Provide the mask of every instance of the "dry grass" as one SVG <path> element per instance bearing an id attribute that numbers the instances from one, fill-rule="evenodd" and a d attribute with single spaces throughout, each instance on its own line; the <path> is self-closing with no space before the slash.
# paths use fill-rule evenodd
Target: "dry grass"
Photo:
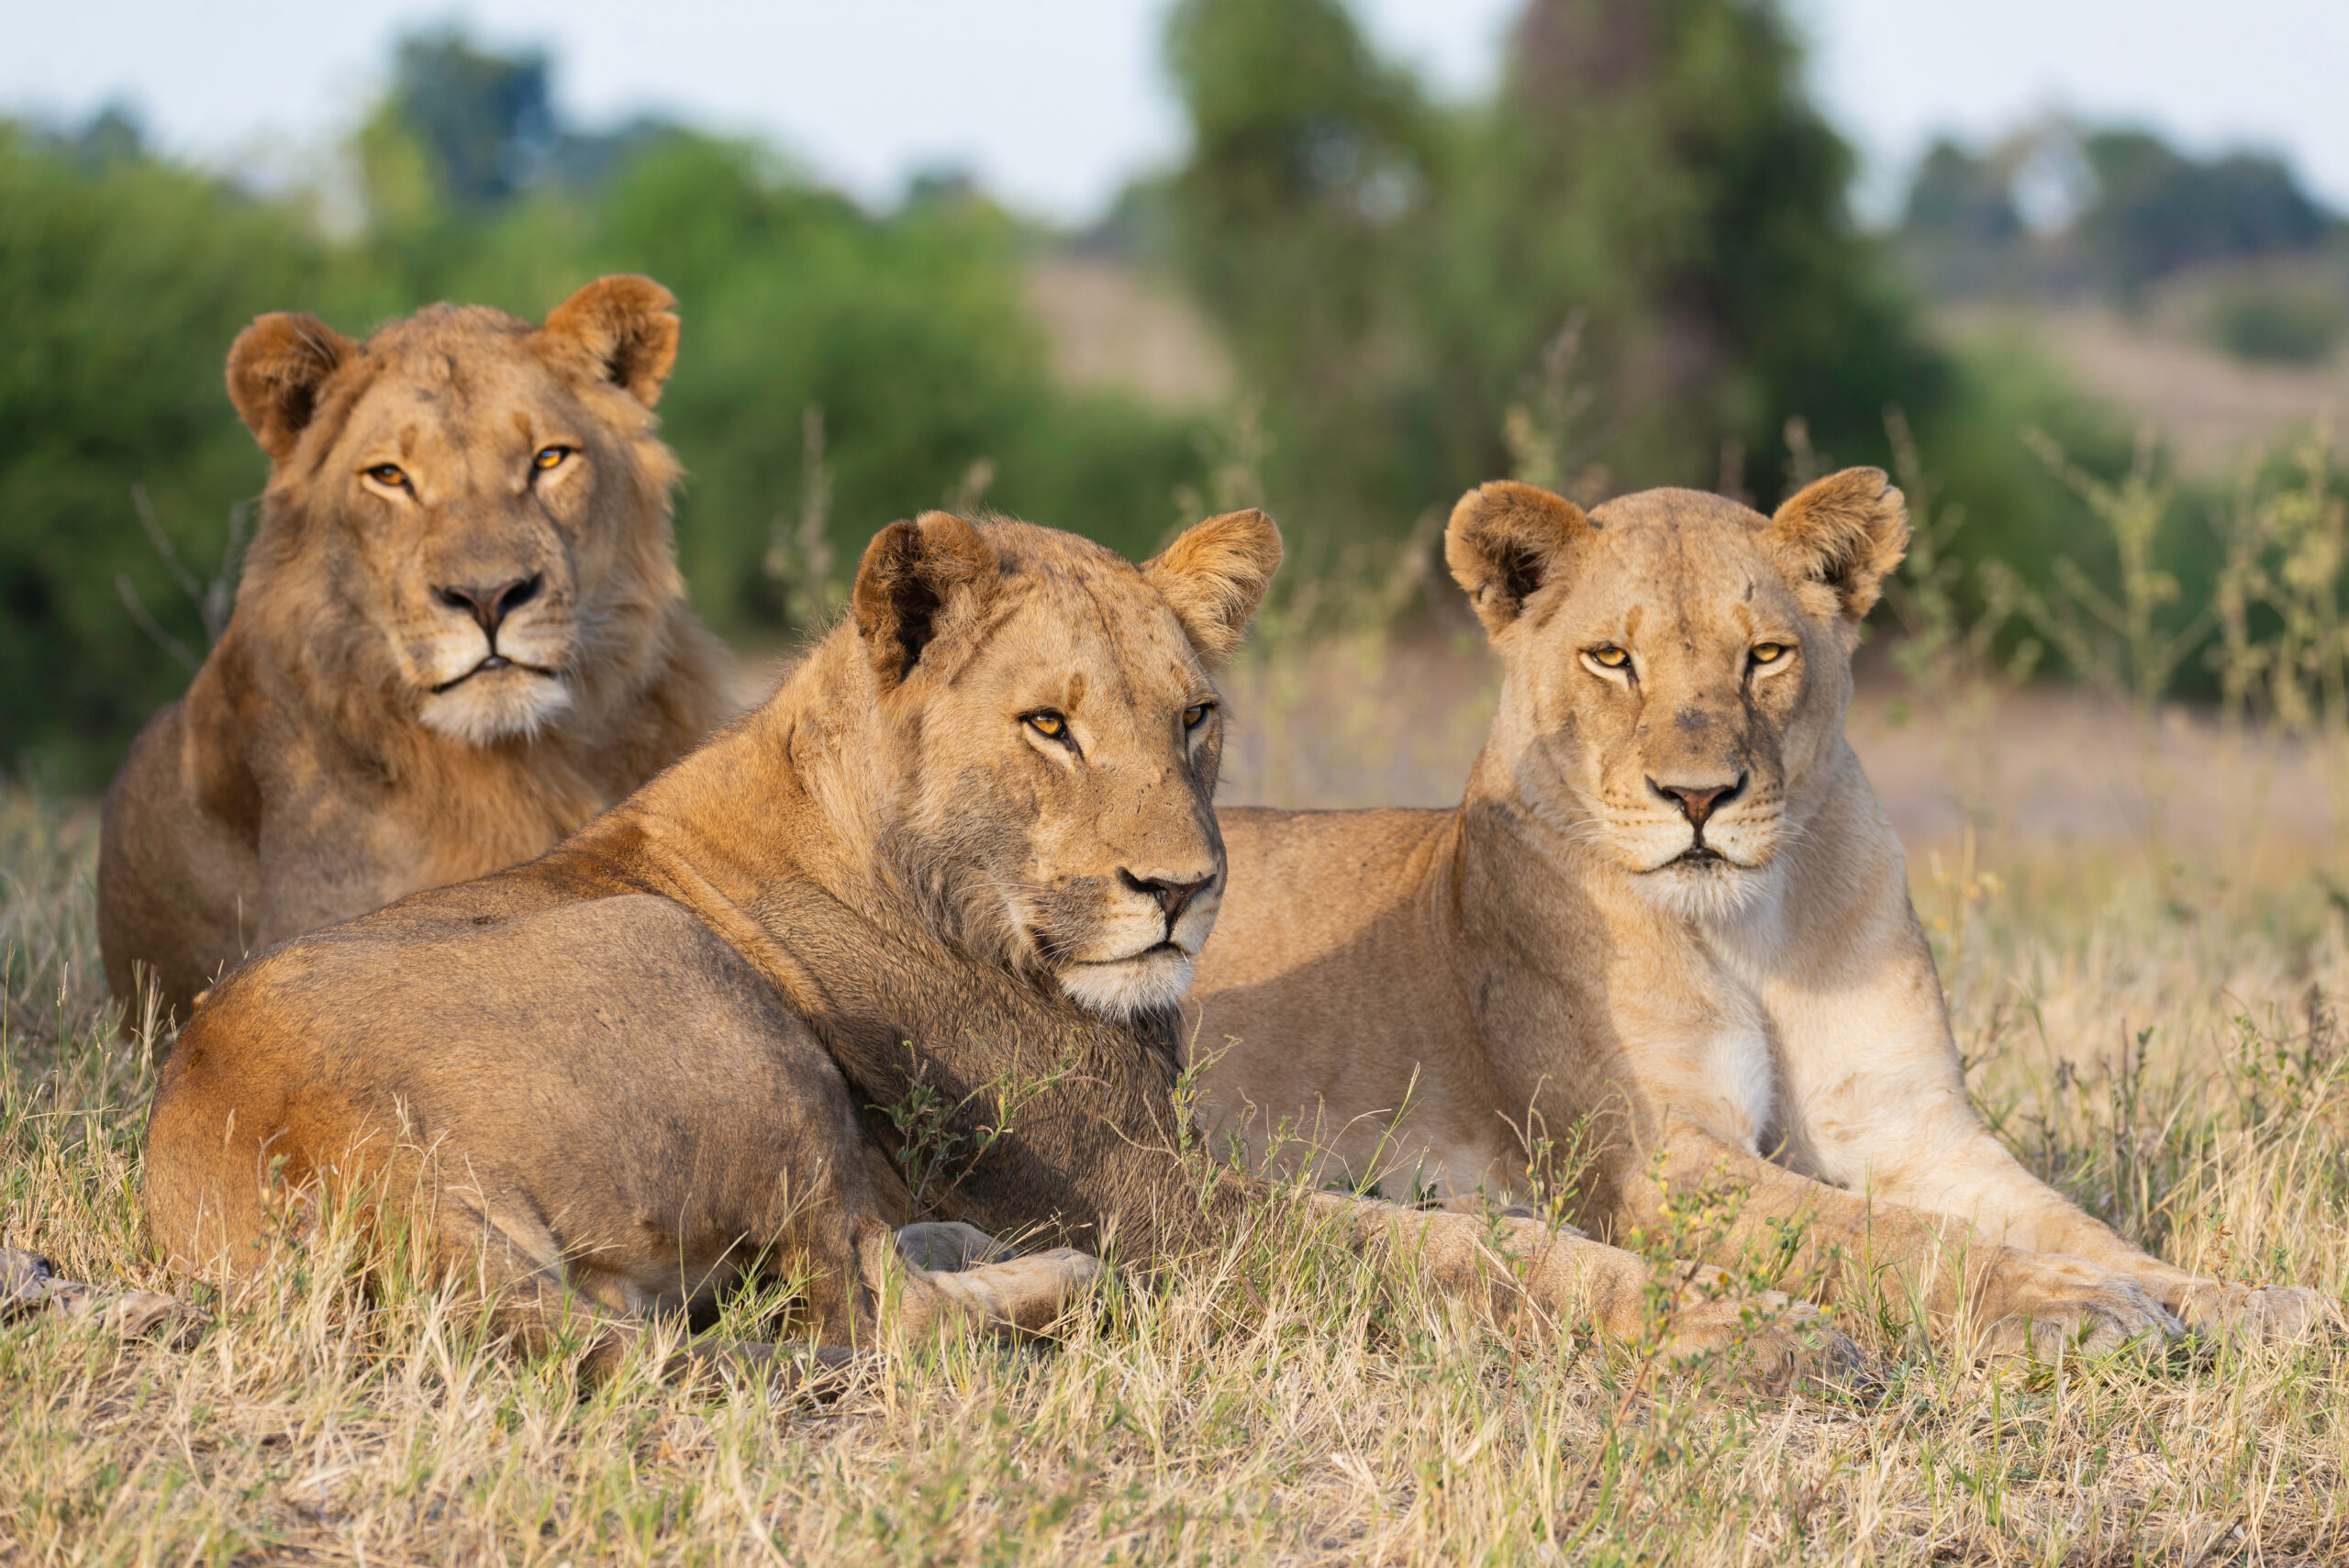
<path id="1" fill-rule="evenodd" d="M 651 1356 L 584 1399 L 562 1365 L 522 1365 L 483 1345 L 461 1307 L 399 1279 L 361 1298 L 336 1238 L 189 1351 L 114 1344 L 95 1330 L 48 1319 L 0 1328 L 0 1555 L 21 1562 L 2296 1562 L 2348 1557 L 2349 1349 L 2210 1347 L 2169 1361 L 1986 1373 L 1947 1362 L 1905 1324 L 1851 1323 L 1891 1373 L 1876 1408 L 1745 1399 L 1637 1375 L 1620 1346 L 1514 1347 L 1406 1292 L 1386 1292 L 1268 1214 L 1262 1232 L 1170 1288 L 1116 1287 L 1053 1349 L 961 1341 L 891 1365 L 829 1409 L 792 1405 L 753 1387 L 698 1393 L 658 1385 Z M 1918 854 L 1917 894 L 1945 960 L 1975 1090 L 2032 1166 L 2170 1258 L 2212 1272 L 2349 1288 L 2349 1112 L 2334 1005 L 2349 978 L 2342 911 L 2325 893 L 2339 851 L 2243 831 L 2154 845 L 2121 817 L 2109 831 L 2030 830 L 2030 814 L 1974 847 Z M 91 922 L 92 814 L 15 796 L 1 804 L 0 1241 L 43 1250 L 76 1276 L 163 1284 L 139 1244 L 134 1188 L 151 1057 L 100 996 Z M 1231 686 L 1260 723 L 1234 747 L 1234 790 L 1255 798 L 1442 798 L 1472 751 L 1488 690 L 1473 662 L 1389 663 L 1384 648 L 1339 644 L 1281 681 L 1243 666 Z M 1914 727 L 1864 736 L 1880 772 L 1936 738 Z M 2169 773 L 2238 765 L 2206 747 Z M 2079 750 L 2077 728 L 2052 724 L 2048 754 Z M 2239 777 L 2300 778 L 2272 757 Z"/>

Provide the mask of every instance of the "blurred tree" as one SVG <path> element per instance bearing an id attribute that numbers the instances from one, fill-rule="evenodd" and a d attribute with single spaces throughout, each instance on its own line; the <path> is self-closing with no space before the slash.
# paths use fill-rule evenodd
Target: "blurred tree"
<path id="1" fill-rule="evenodd" d="M 1427 354 L 1418 280 L 1437 256 L 1437 125 L 1408 75 L 1377 60 L 1341 0 L 1181 0 L 1167 22 L 1166 57 L 1192 124 L 1192 156 L 1162 191 L 1175 261 L 1197 296 L 1223 326 L 1247 380 L 1264 395 L 1274 484 L 1306 517 L 1352 523 L 1422 506 L 1435 481 L 1423 414 Z"/>
<path id="2" fill-rule="evenodd" d="M 1775 495 L 1781 429 L 1792 415 L 1853 457 L 1882 449 L 1881 408 L 1900 400 L 1928 417 L 1945 392 L 1947 374 L 1845 206 L 1854 157 L 1803 95 L 1798 52 L 1781 14 L 1768 0 L 1531 0 L 1517 21 L 1497 99 L 1459 112 L 1431 110 L 1406 76 L 1375 57 L 1338 0 L 1184 0 L 1170 20 L 1167 56 L 1193 122 L 1193 152 L 1169 190 L 1178 259 L 1238 348 L 1243 373 L 1265 398 L 1275 491 L 1289 513 L 1333 527 L 1402 528 L 1424 507 L 1507 467 L 1503 416 L 1539 372 L 1544 348 L 1569 320 L 1583 324 L 1575 372 L 1589 380 L 1600 455 L 1620 484 L 1725 482 Z"/>
<path id="3" fill-rule="evenodd" d="M 1945 137 L 1934 140 L 1919 164 L 1904 206 L 1903 228 L 1914 235 L 1965 244 L 1996 247 L 2011 243 L 2022 237 L 2024 225 L 2012 191 L 2013 171 L 1998 161 L 1974 155 Z"/>
<path id="4" fill-rule="evenodd" d="M 1912 176 L 1901 229 L 1902 247 L 1921 279 L 1937 293 L 1968 293 L 1992 279 L 2020 292 L 2065 293 L 2087 282 L 2100 282 L 2126 301 L 2162 277 L 2205 263 L 2306 250 L 2318 244 L 2336 221 L 2303 190 L 2288 165 L 2274 156 L 2240 151 L 2203 161 L 2185 155 L 2150 131 L 2129 128 L 2087 129 L 2059 117 L 2017 131 L 1980 156 L 1943 138 L 1932 146 Z M 2031 214 L 2040 235 L 2027 233 L 2021 193 L 2035 184 L 2043 198 Z"/>
<path id="5" fill-rule="evenodd" d="M 1945 138 L 1936 139 L 1920 160 L 1911 182 L 1894 244 L 1909 274 L 1936 298 L 2029 291 L 2035 284 L 2043 288 L 2065 262 L 2065 254 L 2053 253 L 2030 232 L 2019 192 L 2031 181 L 2033 191 L 2063 195 L 2063 188 L 2043 176 L 2078 169 L 2076 159 L 2058 159 L 2038 131 L 2027 131 L 2006 139 L 1981 156 Z"/>
<path id="6" fill-rule="evenodd" d="M 1769 0 L 1531 0 L 1516 25 L 1499 99 L 1475 146 L 1471 206 L 1476 251 L 1457 262 L 1485 272 L 1468 302 L 1502 331 L 1488 361 L 1496 372 L 1520 376 L 1544 339 L 1574 311 L 1587 313 L 1589 368 L 1618 432 L 1606 455 L 1622 484 L 1717 482 L 1774 502 L 1783 481 L 1781 432 L 1791 417 L 1806 418 L 1816 439 L 1853 460 L 1882 450 L 1881 410 L 1897 400 L 1929 419 L 1944 394 L 1944 373 L 1873 243 L 1856 229 L 1846 201 L 1856 161 L 1806 95 L 1799 50 L 1779 7 Z"/>
<path id="7" fill-rule="evenodd" d="M 507 56 L 477 49 L 462 31 L 452 28 L 403 39 L 397 46 L 393 83 L 381 112 L 394 117 L 424 149 L 440 194 L 460 209 L 479 210 L 505 200 L 535 181 L 558 139 L 546 56 L 533 50 Z"/>
<path id="8" fill-rule="evenodd" d="M 52 139 L 53 144 L 69 152 L 78 169 L 84 174 L 98 175 L 116 166 L 138 161 L 146 151 L 143 133 L 133 112 L 123 105 L 112 104 L 103 107 L 72 135 Z"/>
<path id="9" fill-rule="evenodd" d="M 2195 263 L 2308 249 L 2322 238 L 2329 217 L 2303 191 L 2288 165 L 2273 156 L 2241 151 L 2203 162 L 2182 155 L 2149 131 L 2111 128 L 2086 136 L 2080 145 L 2092 174 L 2095 194 L 2076 225 L 2081 245 L 2110 284 L 2125 295 L 2155 279 Z"/>

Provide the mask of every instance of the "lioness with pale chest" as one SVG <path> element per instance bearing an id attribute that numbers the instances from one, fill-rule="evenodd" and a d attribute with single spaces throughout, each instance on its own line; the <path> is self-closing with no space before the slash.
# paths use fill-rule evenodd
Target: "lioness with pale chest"
<path id="1" fill-rule="evenodd" d="M 1330 812 L 1224 811 L 1231 886 L 1196 991 L 1202 1042 L 1223 1049 L 1204 1077 L 1206 1111 L 1264 1154 L 1284 1121 L 1358 1181 L 1385 1173 L 1464 1203 L 1527 1187 L 1543 1138 L 1592 1157 L 1576 1197 L 1583 1222 L 1603 1236 L 1659 1225 L 1675 1195 L 1723 1185 L 1743 1194 L 1738 1219 L 1714 1240 L 1715 1262 L 1782 1248 L 1800 1222 L 1788 1263 L 1836 1291 L 1891 1269 L 1939 1323 L 1969 1322 L 1992 1350 L 2078 1336 L 2099 1347 L 2205 1323 L 2287 1334 L 2332 1312 L 2315 1292 L 2205 1281 L 2143 1252 L 2022 1169 L 1969 1103 L 1933 962 L 1909 900 L 1902 852 L 1842 732 L 1858 628 L 1909 538 L 1902 495 L 1875 469 L 1854 469 L 1811 484 L 1766 518 L 1717 495 L 1658 489 L 1584 510 L 1530 484 L 1494 483 L 1466 495 L 1451 517 L 1445 552 L 1504 665 L 1498 711 L 1457 809 Z"/>
<path id="2" fill-rule="evenodd" d="M 934 513 L 885 529 L 866 550 L 843 621 L 766 704 L 540 860 L 296 939 L 233 972 L 196 1013 L 167 1068 L 149 1130 L 144 1195 L 154 1241 L 173 1262 L 236 1283 L 264 1264 L 274 1215 L 362 1192 L 426 1208 L 436 1272 L 481 1279 L 511 1336 L 541 1347 L 565 1319 L 590 1323 L 588 1370 L 607 1369 L 654 1311 L 705 1315 L 729 1284 L 765 1273 L 802 1276 L 814 1339 L 833 1347 L 874 1342 L 883 1293 L 896 1289 L 902 1333 L 962 1316 L 1036 1329 L 1051 1319 L 1097 1265 L 1077 1251 L 997 1262 L 984 1232 L 1100 1248 L 1144 1265 L 1174 1262 L 1252 1224 L 1267 1189 L 1231 1174 L 1201 1184 L 1177 1138 L 1178 1000 L 1218 914 L 1226 865 L 1212 806 L 1223 721 L 1208 672 L 1236 646 L 1281 553 L 1270 520 L 1252 511 L 1204 521 L 1141 568 L 1068 533 Z M 1410 1247 L 1435 1283 L 1508 1315 L 1639 1331 L 1655 1277 L 1637 1258 L 1531 1222 L 1412 1212 L 1329 1198 L 1322 1214 L 1356 1245 Z M 1719 1274 L 1690 1270 L 1672 1326 L 1681 1351 L 1748 1346 L 1765 1377 L 1853 1354 L 1806 1307 L 1722 1298 Z M 957 1111 L 945 1131 L 967 1148 L 993 1111 L 982 1087 L 1025 1077 L 1037 1092 L 933 1203 L 945 1226 L 892 1239 L 910 1205 L 894 1167 L 907 1135 L 886 1113 L 921 1084 Z"/>

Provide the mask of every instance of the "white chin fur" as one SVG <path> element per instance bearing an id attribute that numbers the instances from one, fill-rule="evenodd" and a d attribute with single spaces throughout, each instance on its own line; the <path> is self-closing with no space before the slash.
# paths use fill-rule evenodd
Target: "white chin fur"
<path id="1" fill-rule="evenodd" d="M 1082 1006 L 1120 1021 L 1148 1011 L 1172 1006 L 1189 987 L 1194 969 L 1189 956 L 1156 951 L 1116 962 L 1078 964 L 1063 971 L 1058 976 L 1063 993 Z"/>
<path id="2" fill-rule="evenodd" d="M 1765 868 L 1745 868 L 1717 862 L 1692 865 L 1675 862 L 1634 876 L 1633 884 L 1642 895 L 1659 907 L 1686 920 L 1716 923 L 1742 914 L 1767 893 L 1772 877 Z"/>
<path id="3" fill-rule="evenodd" d="M 573 700 L 565 682 L 518 668 L 479 673 L 445 692 L 426 695 L 420 716 L 427 728 L 478 747 L 508 738 L 529 738 L 567 711 Z"/>

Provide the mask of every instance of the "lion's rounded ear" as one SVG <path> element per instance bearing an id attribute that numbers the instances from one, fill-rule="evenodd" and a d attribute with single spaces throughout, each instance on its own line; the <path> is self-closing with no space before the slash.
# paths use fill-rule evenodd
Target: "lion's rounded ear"
<path id="1" fill-rule="evenodd" d="M 884 692 L 894 689 L 911 674 L 928 648 L 958 618 L 967 618 L 1000 574 L 1000 564 L 991 546 L 971 523 L 944 511 L 930 511 L 913 522 L 895 521 L 871 539 L 861 560 L 852 595 L 852 609 Z"/>
<path id="2" fill-rule="evenodd" d="M 227 361 L 226 380 L 231 402 L 273 464 L 289 459 L 316 410 L 318 390 L 325 381 L 357 351 L 357 344 L 307 314 L 272 313 L 256 318 L 233 342 Z"/>
<path id="3" fill-rule="evenodd" d="M 1252 508 L 1210 517 L 1192 526 L 1141 568 L 1145 580 L 1170 604 L 1201 662 L 1212 671 L 1235 652 L 1283 558 L 1283 544 L 1276 524 L 1262 511 Z"/>
<path id="4" fill-rule="evenodd" d="M 1497 634 L 1517 620 L 1528 597 L 1558 574 L 1567 554 L 1595 530 L 1585 513 L 1574 503 L 1540 487 L 1514 481 L 1495 481 L 1468 491 L 1453 509 L 1445 535 L 1445 559 L 1455 579 L 1465 591 L 1489 634 Z"/>
<path id="5" fill-rule="evenodd" d="M 674 295 L 652 279 L 634 274 L 613 274 L 585 284 L 547 316 L 542 330 L 547 336 L 576 343 L 605 378 L 623 388 L 648 408 L 656 405 L 676 358 L 681 330 Z"/>
<path id="6" fill-rule="evenodd" d="M 1820 584 L 1832 593 L 1835 611 L 1854 624 L 1878 601 L 1882 581 L 1902 560 L 1910 536 L 1903 495 L 1879 468 L 1850 468 L 1813 482 L 1783 503 L 1759 536 L 1765 549 L 1796 581 Z"/>

